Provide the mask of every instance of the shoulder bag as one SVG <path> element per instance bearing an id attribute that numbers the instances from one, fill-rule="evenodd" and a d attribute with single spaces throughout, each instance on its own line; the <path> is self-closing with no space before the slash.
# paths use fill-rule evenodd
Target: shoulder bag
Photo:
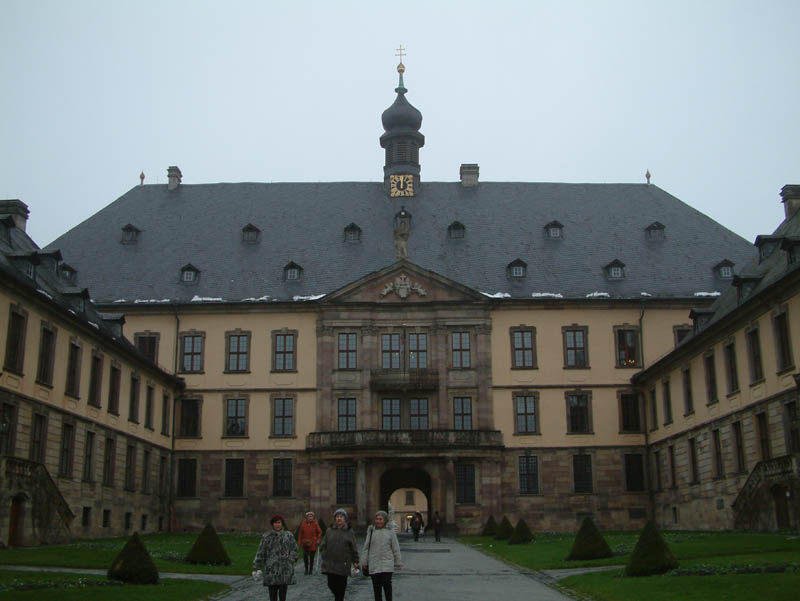
<path id="1" fill-rule="evenodd" d="M 371 545 L 371 539 L 374 527 L 370 526 L 369 531 L 369 535 L 367 549 L 367 562 L 369 559 L 369 553 Z M 369 568 L 368 564 L 362 563 L 361 569 L 362 573 L 362 576 L 366 577 L 369 576 Z"/>

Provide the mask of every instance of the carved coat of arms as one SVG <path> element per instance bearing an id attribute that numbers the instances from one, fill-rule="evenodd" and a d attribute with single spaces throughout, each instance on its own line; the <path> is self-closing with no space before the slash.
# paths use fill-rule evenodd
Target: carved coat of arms
<path id="1" fill-rule="evenodd" d="M 401 274 L 396 277 L 394 281 L 387 284 L 381 292 L 381 296 L 384 297 L 393 292 L 402 299 L 408 298 L 412 291 L 423 297 L 427 295 L 427 291 L 418 283 L 413 283 L 406 274 Z"/>

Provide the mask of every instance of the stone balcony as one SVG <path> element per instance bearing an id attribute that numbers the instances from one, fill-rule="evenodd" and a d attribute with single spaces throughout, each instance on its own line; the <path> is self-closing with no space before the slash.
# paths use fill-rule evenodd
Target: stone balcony
<path id="1" fill-rule="evenodd" d="M 502 432 L 494 430 L 361 430 L 345 432 L 313 432 L 306 437 L 306 447 L 310 450 L 326 450 L 379 448 L 385 450 L 417 449 L 492 448 L 502 447 L 503 441 Z"/>
<path id="2" fill-rule="evenodd" d="M 437 369 L 372 369 L 370 375 L 370 388 L 375 391 L 426 391 L 439 389 L 439 373 Z"/>

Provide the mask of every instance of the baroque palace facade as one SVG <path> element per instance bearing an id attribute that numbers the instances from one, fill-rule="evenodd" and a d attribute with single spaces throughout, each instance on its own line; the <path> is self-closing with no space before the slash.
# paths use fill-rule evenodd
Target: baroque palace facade
<path id="1" fill-rule="evenodd" d="M 652 184 L 482 183 L 477 164 L 461 164 L 459 182 L 425 182 L 420 178 L 421 113 L 407 101 L 401 65 L 396 100 L 382 115 L 385 162 L 382 182 L 185 184 L 178 167 L 169 167 L 167 185 L 138 185 L 41 251 L 23 232 L 27 209 L 18 201 L 5 201 L 0 331 L 9 332 L 0 390 L 3 404 L 3 475 L 23 468 L 47 473 L 65 508 L 62 519 L 73 536 L 97 536 L 158 529 L 195 530 L 209 521 L 222 530 L 260 530 L 276 510 L 295 523 L 308 508 L 326 517 L 343 505 L 360 527 L 398 491 L 421 491 L 426 515 L 438 510 L 452 531 L 475 532 L 489 515 L 524 518 L 534 530 L 573 530 L 583 515 L 592 514 L 603 528 L 639 528 L 651 515 L 678 528 L 698 528 L 700 514 L 689 505 L 718 502 L 697 489 L 660 490 L 654 482 L 654 452 L 700 423 L 675 422 L 654 430 L 649 416 L 652 373 L 701 337 L 689 316 L 710 316 L 760 250 Z M 35 477 L 0 499 L 4 531 L 24 532 L 34 543 Z M 48 387 L 34 369 L 50 344 L 44 323 L 56 326 L 54 375 Z M 732 504 L 746 477 L 729 483 L 724 512 L 710 527 L 733 527 Z M 783 418 L 772 410 L 768 422 L 777 429 Z M 36 425 L 36 412 L 48 414 L 47 423 Z M 668 505 L 685 507 L 674 520 Z M 104 466 L 119 463 L 111 477 Z"/>

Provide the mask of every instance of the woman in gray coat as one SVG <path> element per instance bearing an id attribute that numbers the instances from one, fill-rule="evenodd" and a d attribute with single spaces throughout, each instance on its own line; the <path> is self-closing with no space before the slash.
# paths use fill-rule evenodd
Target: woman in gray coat
<path id="1" fill-rule="evenodd" d="M 254 576 L 257 574 L 256 570 L 263 570 L 263 584 L 268 587 L 270 601 L 286 601 L 287 589 L 288 585 L 296 583 L 294 565 L 298 558 L 297 544 L 292 533 L 284 528 L 285 521 L 281 515 L 277 514 L 271 518 L 272 530 L 262 536 L 253 564 Z"/>
<path id="2" fill-rule="evenodd" d="M 381 510 L 376 513 L 374 526 L 369 527 L 362 554 L 364 559 L 363 564 L 367 566 L 372 582 L 375 601 L 382 601 L 381 591 L 383 591 L 386 601 L 392 601 L 392 575 L 394 570 L 402 568 L 402 560 L 397 538 L 393 529 L 388 523 L 388 514 Z"/>
<path id="3" fill-rule="evenodd" d="M 347 512 L 343 509 L 338 509 L 334 514 L 334 524 L 327 529 L 319 548 L 322 559 L 322 572 L 327 575 L 328 587 L 334 595 L 334 601 L 344 601 L 345 592 L 347 585 L 347 579 L 351 572 L 351 568 L 357 571 L 359 567 L 359 556 L 355 536 L 347 521 Z"/>

